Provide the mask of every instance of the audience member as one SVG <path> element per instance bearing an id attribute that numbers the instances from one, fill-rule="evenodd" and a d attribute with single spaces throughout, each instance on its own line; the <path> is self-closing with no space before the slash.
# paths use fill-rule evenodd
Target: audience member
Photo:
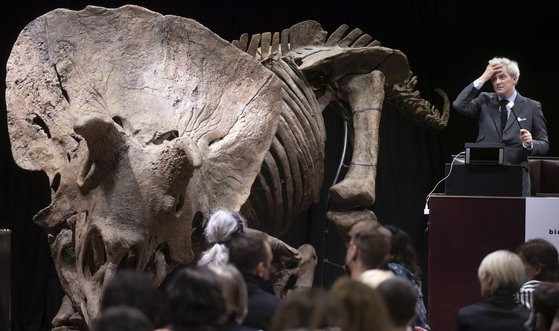
<path id="1" fill-rule="evenodd" d="M 138 309 L 130 306 L 121 305 L 119 306 L 112 306 L 103 311 L 100 318 L 93 323 L 92 331 L 153 331 L 153 326 L 145 315 Z"/>
<path id="2" fill-rule="evenodd" d="M 225 324 L 219 329 L 222 331 L 246 331 L 257 330 L 257 329 L 241 325 L 248 311 L 248 297 L 246 285 L 240 272 L 232 264 L 227 264 L 225 265 L 211 265 L 209 267 L 217 276 L 222 289 L 225 302 L 227 318 Z"/>
<path id="3" fill-rule="evenodd" d="M 346 277 L 341 277 L 335 281 L 330 291 L 334 300 L 345 309 L 347 320 L 347 325 L 341 329 L 345 331 L 367 331 L 371 330 L 380 331 L 391 330 L 391 326 L 388 314 L 382 298 L 377 291 L 362 282 Z"/>
<path id="4" fill-rule="evenodd" d="M 458 316 L 458 331 L 479 330 L 490 330 L 525 331 L 524 323 L 528 320 L 530 312 L 527 308 L 516 302 L 514 298 L 514 293 L 520 288 L 525 277 L 524 267 L 520 258 L 515 254 L 509 251 L 504 250 L 500 250 L 488 254 L 482 261 L 478 270 L 478 276 L 481 288 L 481 295 L 485 298 L 483 301 L 460 309 Z"/>
<path id="5" fill-rule="evenodd" d="M 163 306 L 161 303 L 162 297 L 153 282 L 150 275 L 134 270 L 124 270 L 116 273 L 107 283 L 104 289 L 100 302 L 101 314 L 107 309 L 116 306 L 124 305 L 136 308 L 142 312 L 150 321 L 155 326 L 161 326 L 162 322 L 162 312 Z"/>
<path id="6" fill-rule="evenodd" d="M 368 270 L 362 273 L 359 280 L 366 284 L 375 289 L 383 282 L 388 279 L 396 277 L 394 273 L 390 271 L 378 269 L 371 269 L 373 270 Z"/>
<path id="7" fill-rule="evenodd" d="M 331 298 L 325 290 L 317 288 L 311 288 L 294 292 L 285 300 L 280 305 L 274 316 L 270 330 L 277 331 L 303 329 L 309 330 L 341 328 L 346 324 L 345 311 L 337 302 L 333 302 Z"/>
<path id="8" fill-rule="evenodd" d="M 532 323 L 533 330 L 538 331 L 548 331 L 552 326 L 553 321 L 559 306 L 559 283 L 542 283 L 533 293 L 533 300 Z"/>
<path id="9" fill-rule="evenodd" d="M 205 227 L 204 234 L 209 248 L 203 252 L 197 265 L 221 265 L 229 263 L 229 253 L 228 246 L 231 239 L 244 232 L 245 221 L 240 214 L 225 209 L 221 208 L 212 213 Z"/>
<path id="10" fill-rule="evenodd" d="M 551 326 L 550 331 L 559 331 L 559 309 L 557 309 Z"/>
<path id="11" fill-rule="evenodd" d="M 224 323 L 225 319 L 226 311 L 224 299 L 219 285 L 217 276 L 209 269 L 205 267 L 199 267 L 195 268 L 184 268 L 178 271 L 170 281 L 166 289 L 169 306 L 169 319 L 171 323 L 170 329 L 176 331 L 196 331 L 217 330 Z"/>
<path id="12" fill-rule="evenodd" d="M 378 222 L 359 222 L 352 227 L 349 232 L 350 239 L 347 248 L 345 262 L 345 266 L 352 279 L 359 280 L 363 272 L 373 269 L 377 269 L 385 263 L 389 252 L 390 242 L 390 232 Z"/>
<path id="13" fill-rule="evenodd" d="M 395 277 L 381 282 L 377 288 L 378 292 L 384 301 L 389 316 L 395 331 L 411 331 L 416 315 L 416 302 L 418 297 L 416 289 L 410 281 L 404 278 L 399 277 Z"/>
<path id="14" fill-rule="evenodd" d="M 532 294 L 537 287 L 544 282 L 551 282 L 558 281 L 559 263 L 558 251 L 553 244 L 543 239 L 530 239 L 519 247 L 518 253 L 524 265 L 528 281 L 523 284 L 516 296 L 518 301 L 528 308 L 532 308 Z"/>
<path id="15" fill-rule="evenodd" d="M 396 275 L 407 279 L 413 283 L 416 288 L 418 298 L 416 302 L 416 318 L 414 325 L 418 326 L 424 329 L 430 330 L 427 319 L 427 312 L 423 297 L 421 277 L 422 273 L 417 261 L 417 256 L 409 235 L 401 229 L 392 225 L 387 225 L 386 228 L 391 232 L 390 251 L 387 267 Z"/>
<path id="16" fill-rule="evenodd" d="M 264 233 L 256 232 L 247 232 L 237 236 L 230 244 L 229 260 L 241 273 L 246 283 L 248 294 L 248 312 L 242 324 L 248 326 L 260 329 L 267 330 L 270 325 L 273 316 L 277 308 L 280 303 L 280 299 L 274 295 L 272 284 L 269 281 L 270 271 L 272 260 L 272 254 L 271 247 Z"/>

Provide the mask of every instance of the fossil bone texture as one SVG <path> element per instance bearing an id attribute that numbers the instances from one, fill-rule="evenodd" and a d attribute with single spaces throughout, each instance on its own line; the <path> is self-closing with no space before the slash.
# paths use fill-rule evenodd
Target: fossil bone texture
<path id="1" fill-rule="evenodd" d="M 419 96 L 404 53 L 385 47 L 357 29 L 348 32 L 344 25 L 329 36 L 316 21 L 305 21 L 279 33 L 263 33 L 228 43 L 194 20 L 173 16 L 165 16 L 131 5 L 115 9 L 87 6 L 83 11 L 54 10 L 32 21 L 19 35 L 7 64 L 6 93 L 9 132 L 14 159 L 21 168 L 44 171 L 51 181 L 52 203 L 37 214 L 33 220 L 47 231 L 52 254 L 66 297 L 53 326 L 63 328 L 72 320 L 81 319 L 88 325 L 98 316 L 98 301 L 104 283 L 120 268 L 132 268 L 151 272 L 157 284 L 178 264 L 194 261 L 200 238 L 196 236 L 212 209 L 219 207 L 242 211 L 254 228 L 268 232 L 274 249 L 276 292 L 280 295 L 295 284 L 309 286 L 317 259 L 313 247 L 306 245 L 297 250 L 272 237 L 285 233 L 294 217 L 318 200 L 323 181 L 325 129 L 321 113 L 329 103 L 351 110 L 353 160 L 346 178 L 330 189 L 331 196 L 343 210 L 328 214 L 343 234 L 355 218 L 372 221 L 376 218 L 368 209 L 374 202 L 379 120 L 385 98 L 419 122 L 436 129 L 444 127 L 448 118 L 448 101 L 442 114 Z"/>

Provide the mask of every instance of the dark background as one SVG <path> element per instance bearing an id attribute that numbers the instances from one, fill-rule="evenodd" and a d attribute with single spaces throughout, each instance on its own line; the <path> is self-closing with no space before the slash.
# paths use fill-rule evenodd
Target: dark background
<path id="1" fill-rule="evenodd" d="M 407 55 L 412 69 L 419 78 L 421 95 L 440 107 L 441 103 L 433 88 L 439 87 L 446 91 L 452 101 L 463 87 L 481 75 L 488 60 L 494 56 L 506 56 L 519 62 L 521 75 L 517 88 L 521 94 L 540 101 L 545 114 L 550 142 L 550 156 L 558 156 L 557 135 L 559 116 L 554 110 L 558 105 L 555 85 L 558 72 L 553 44 L 557 39 L 559 15 L 550 6 L 536 1 L 512 1 L 504 2 L 431 0 L 353 1 L 215 1 L 129 1 L 161 13 L 193 18 L 227 40 L 237 39 L 243 32 L 254 33 L 281 31 L 302 20 L 314 19 L 320 22 L 325 30 L 331 32 L 344 22 L 352 28 L 358 27 L 388 47 L 399 49 Z M 1 9 L 2 52 L 0 62 L 1 73 L 0 150 L 0 228 L 12 228 L 12 330 L 47 330 L 59 304 L 61 293 L 44 232 L 32 222 L 32 215 L 49 204 L 50 193 L 46 176 L 19 169 L 12 160 L 6 122 L 4 94 L 5 90 L 5 64 L 19 32 L 33 19 L 53 9 L 61 7 L 78 10 L 88 4 L 115 7 L 128 3 L 120 1 L 45 1 L 41 2 L 17 1 Z M 473 142 L 477 134 L 476 123 L 452 111 L 447 128 L 439 133 L 426 130 L 399 113 L 386 107 L 381 116 L 379 166 L 377 177 L 377 197 L 374 210 L 382 223 L 397 225 L 409 232 L 416 244 L 425 274 L 428 241 L 427 218 L 423 213 L 426 195 L 443 175 L 444 163 L 450 161 L 450 155 L 461 152 L 464 142 Z M 294 229 L 283 238 L 294 246 L 307 242 L 315 245 L 321 261 L 325 258 L 336 264 L 342 264 L 344 251 L 333 228 L 325 223 L 323 215 L 327 204 L 325 200 L 299 218 Z M 325 117 L 328 129 L 325 185 L 331 185 L 340 157 L 341 121 L 337 114 L 327 111 Z M 315 285 L 328 287 L 334 279 L 342 273 L 341 269 L 330 263 L 318 263 Z"/>

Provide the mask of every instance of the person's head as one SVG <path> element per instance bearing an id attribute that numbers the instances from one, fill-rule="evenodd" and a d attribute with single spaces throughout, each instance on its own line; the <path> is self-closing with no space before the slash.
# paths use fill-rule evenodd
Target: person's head
<path id="1" fill-rule="evenodd" d="M 393 325 L 398 328 L 403 328 L 410 325 L 416 314 L 415 308 L 418 296 L 417 290 L 409 280 L 399 277 L 394 277 L 384 281 L 377 286 L 377 291 L 383 299 Z"/>
<path id="2" fill-rule="evenodd" d="M 383 265 L 386 261 L 388 256 L 390 245 L 390 232 L 378 222 L 358 222 L 350 229 L 349 234 L 350 239 L 347 248 L 345 262 L 346 267 L 353 278 L 358 279 L 364 270 L 376 269 Z"/>
<path id="3" fill-rule="evenodd" d="M 202 329 L 209 326 L 224 323 L 226 311 L 223 295 L 216 274 L 206 267 L 198 267 L 196 268 L 185 268 L 178 271 L 171 280 L 166 288 L 169 307 L 169 319 L 175 329 L 180 331 Z"/>
<path id="4" fill-rule="evenodd" d="M 230 254 L 229 261 L 244 275 L 254 275 L 266 280 L 269 278 L 271 265 L 273 256 L 272 255 L 271 247 L 264 233 L 256 232 L 245 232 L 230 242 Z"/>
<path id="5" fill-rule="evenodd" d="M 227 313 L 228 320 L 234 320 L 236 323 L 241 324 L 247 313 L 248 297 L 246 285 L 241 274 L 236 267 L 230 264 L 225 265 L 212 265 L 208 267 L 213 271 L 214 271 L 218 278 L 223 291 Z"/>
<path id="6" fill-rule="evenodd" d="M 559 307 L 556 311 L 555 316 L 552 323 L 551 327 L 549 331 L 559 331 Z"/>
<path id="7" fill-rule="evenodd" d="M 418 264 L 416 252 L 410 237 L 407 232 L 393 225 L 386 225 L 385 227 L 391 232 L 390 247 L 389 262 L 394 262 L 402 264 L 419 278 L 421 277 L 421 270 Z"/>
<path id="8" fill-rule="evenodd" d="M 112 306 L 103 311 L 99 319 L 93 323 L 92 331 L 150 331 L 154 330 L 154 327 L 146 316 L 139 310 L 133 307 L 122 305 L 117 306 Z"/>
<path id="9" fill-rule="evenodd" d="M 273 318 L 270 330 L 275 331 L 302 329 L 312 330 L 333 327 L 342 327 L 346 324 L 345 311 L 337 302 L 334 302 L 325 290 L 320 288 L 310 288 L 305 290 L 295 291 L 286 299 L 280 304 Z"/>
<path id="10" fill-rule="evenodd" d="M 124 305 L 136 308 L 142 312 L 156 327 L 161 321 L 161 304 L 160 306 L 161 298 L 160 293 L 153 283 L 151 276 L 147 274 L 134 270 L 124 270 L 118 272 L 107 282 L 102 294 L 100 302 L 100 311 L 103 312 L 112 307 Z"/>
<path id="11" fill-rule="evenodd" d="M 388 279 L 396 277 L 396 275 L 392 272 L 387 270 L 377 269 L 373 269 L 363 272 L 360 277 L 359 280 L 373 288 L 377 288 L 381 283 Z"/>
<path id="12" fill-rule="evenodd" d="M 559 283 L 543 283 L 537 287 L 533 294 L 533 308 L 532 306 L 533 324 L 536 331 L 550 330 L 557 310 L 559 307 Z"/>
<path id="13" fill-rule="evenodd" d="M 503 98 L 507 98 L 514 93 L 516 84 L 517 84 L 520 76 L 520 71 L 518 65 L 518 63 L 507 58 L 501 57 L 495 57 L 489 61 L 489 64 L 499 64 L 503 65 L 504 69 L 499 73 L 494 75 L 491 79 L 492 85 L 494 90 L 497 94 Z"/>
<path id="14" fill-rule="evenodd" d="M 498 250 L 487 255 L 482 261 L 478 269 L 478 275 L 481 287 L 481 292 L 482 296 L 487 297 L 497 292 L 503 292 L 512 294 L 519 290 L 523 283 L 526 276 L 522 262 L 519 256 L 507 250 Z"/>
<path id="15" fill-rule="evenodd" d="M 526 275 L 531 279 L 542 281 L 557 281 L 559 269 L 559 257 L 558 252 L 554 245 L 543 239 L 531 239 L 522 244 L 518 250 L 518 253 L 525 267 Z"/>
<path id="16" fill-rule="evenodd" d="M 240 214 L 221 208 L 214 211 L 211 215 L 205 227 L 204 234 L 209 248 L 203 252 L 197 265 L 214 265 L 227 264 L 229 259 L 229 252 L 227 247 L 231 239 L 244 232 L 245 223 L 246 223 Z"/>
<path id="17" fill-rule="evenodd" d="M 347 318 L 347 326 L 341 329 L 345 330 L 375 330 L 377 331 L 390 330 L 390 321 L 383 300 L 378 292 L 372 288 L 359 281 L 354 280 L 348 277 L 341 277 L 335 281 L 330 291 L 333 299 L 335 301 L 345 309 Z"/>

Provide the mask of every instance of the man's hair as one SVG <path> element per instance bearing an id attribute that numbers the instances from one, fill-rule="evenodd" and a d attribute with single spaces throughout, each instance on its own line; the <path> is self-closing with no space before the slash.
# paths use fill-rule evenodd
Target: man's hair
<path id="1" fill-rule="evenodd" d="M 204 235 L 208 244 L 210 247 L 203 253 L 197 265 L 222 265 L 228 263 L 229 257 L 228 245 L 233 238 L 244 232 L 245 221 L 240 214 L 228 210 L 223 208 L 221 208 L 214 211 L 211 215 L 207 223 L 204 231 Z"/>
<path id="2" fill-rule="evenodd" d="M 539 239 L 532 239 L 522 244 L 518 250 L 518 253 L 525 262 L 534 267 L 540 267 L 541 269 L 540 273 L 534 276 L 534 280 L 545 281 L 557 281 L 559 269 L 559 257 L 558 252 L 554 245 L 546 240 L 538 238 Z"/>
<path id="3" fill-rule="evenodd" d="M 107 283 L 105 287 L 101 298 L 100 307 L 102 312 L 112 307 L 123 305 L 133 307 L 139 310 L 156 326 L 161 322 L 161 295 L 148 274 L 133 270 L 124 270 L 116 273 Z"/>
<path id="4" fill-rule="evenodd" d="M 268 253 L 265 247 L 265 242 L 268 240 L 265 234 L 258 232 L 247 232 L 238 236 L 230 242 L 230 252 L 229 261 L 243 274 L 252 274 L 257 266 L 261 262 L 266 262 L 268 258 Z"/>
<path id="5" fill-rule="evenodd" d="M 400 327 L 407 326 L 413 318 L 415 314 L 415 309 L 418 296 L 417 290 L 409 280 L 399 277 L 394 277 L 381 282 L 377 289 L 384 301 L 388 311 L 391 320 L 395 327 Z"/>
<path id="6" fill-rule="evenodd" d="M 349 232 L 350 240 L 355 244 L 359 251 L 359 256 L 360 260 L 367 269 L 375 269 L 379 267 L 386 261 L 390 248 L 390 239 L 391 235 L 388 230 L 377 222 L 366 221 L 357 223 L 353 226 Z"/>
<path id="7" fill-rule="evenodd" d="M 516 83 L 518 83 L 520 75 L 520 72 L 519 67 L 517 62 L 504 57 L 494 57 L 493 59 L 489 60 L 489 64 L 493 65 L 495 64 L 499 64 L 504 65 L 507 67 L 507 71 L 509 75 L 516 78 Z"/>
<path id="8" fill-rule="evenodd" d="M 487 286 L 486 291 L 489 296 L 499 290 L 512 294 L 519 290 L 523 283 L 525 278 L 525 271 L 524 266 L 519 256 L 512 252 L 505 250 L 498 250 L 487 255 L 482 261 L 479 267 L 478 272 L 479 279 L 490 279 L 490 282 L 486 282 Z"/>
<path id="9" fill-rule="evenodd" d="M 545 330 L 549 330 L 550 329 L 555 315 L 559 308 L 559 283 L 543 283 L 535 289 L 533 296 L 533 314 L 540 314 L 544 319 Z"/>

